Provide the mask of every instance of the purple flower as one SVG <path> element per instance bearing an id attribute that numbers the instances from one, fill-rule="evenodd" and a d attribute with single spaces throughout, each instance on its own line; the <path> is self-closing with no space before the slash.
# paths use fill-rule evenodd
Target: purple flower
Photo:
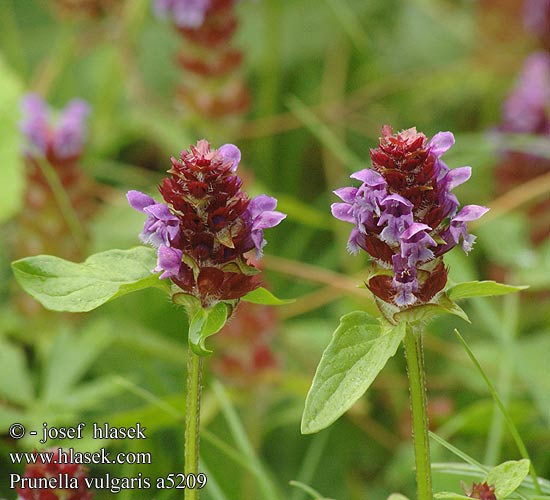
<path id="1" fill-rule="evenodd" d="M 263 236 L 263 230 L 273 227 L 279 224 L 282 220 L 286 218 L 285 214 L 274 210 L 277 204 L 277 199 L 264 195 L 260 195 L 250 201 L 245 218 L 248 219 L 251 227 L 251 235 L 256 251 L 257 257 L 261 257 L 263 248 L 267 242 Z"/>
<path id="2" fill-rule="evenodd" d="M 159 279 L 176 278 L 180 275 L 183 264 L 182 260 L 183 252 L 178 249 L 169 247 L 161 244 L 158 249 L 157 266 L 153 271 L 156 272 L 164 271 L 159 277 Z"/>
<path id="3" fill-rule="evenodd" d="M 386 224 L 380 235 L 381 239 L 389 244 L 399 242 L 401 233 L 413 223 L 413 216 L 412 212 L 413 204 L 408 200 L 397 194 L 386 196 L 381 204 L 384 209 L 378 221 L 379 226 Z"/>
<path id="4" fill-rule="evenodd" d="M 442 215 L 445 217 L 451 216 L 455 214 L 459 204 L 457 197 L 451 192 L 454 188 L 466 182 L 471 176 L 471 167 L 467 166 L 453 169 L 448 169 L 438 184 L 439 192 L 439 204 Z"/>
<path id="5" fill-rule="evenodd" d="M 211 0 L 154 0 L 153 8 L 156 16 L 161 19 L 165 19 L 170 18 L 178 28 L 199 28 L 204 22 L 206 12 L 211 4 Z"/>
<path id="6" fill-rule="evenodd" d="M 502 129 L 508 132 L 527 133 L 550 134 L 550 109 L 549 105 L 550 99 L 550 53 L 540 51 L 532 54 L 526 60 L 518 82 L 514 90 L 505 102 L 503 109 L 503 122 Z"/>
<path id="7" fill-rule="evenodd" d="M 364 237 L 359 231 L 358 229 L 354 227 L 351 232 L 347 244 L 347 249 L 351 254 L 356 255 L 361 247 L 360 243 Z"/>
<path id="8" fill-rule="evenodd" d="M 345 187 L 332 191 L 345 202 L 343 203 L 333 203 L 331 206 L 331 211 L 333 216 L 338 219 L 346 222 L 355 223 L 354 206 L 358 189 L 354 187 Z"/>
<path id="9" fill-rule="evenodd" d="M 428 147 L 430 148 L 430 152 L 438 158 L 448 151 L 455 143 L 454 135 L 450 132 L 440 132 L 433 136 L 433 137 L 428 143 Z"/>
<path id="10" fill-rule="evenodd" d="M 352 175 L 349 177 L 363 181 L 363 183 L 357 191 L 355 198 L 354 209 L 357 226 L 362 233 L 366 233 L 368 229 L 372 229 L 375 225 L 374 216 L 380 216 L 380 205 L 387 193 L 387 184 L 384 178 L 379 174 L 370 169 L 365 169 Z"/>
<path id="11" fill-rule="evenodd" d="M 415 267 L 409 265 L 407 259 L 399 255 L 393 255 L 393 269 L 394 275 L 392 280 L 392 284 L 396 292 L 394 298 L 395 304 L 399 307 L 406 307 L 412 305 L 416 302 L 416 296 L 413 294 L 418 291 L 419 285 L 417 278 L 417 272 Z"/>
<path id="12" fill-rule="evenodd" d="M 336 203 L 331 206 L 332 212 L 335 217 L 346 222 L 352 222 L 357 224 L 364 233 L 365 229 L 365 222 L 371 219 L 371 213 L 378 215 L 380 214 L 380 202 L 386 195 L 386 182 L 382 176 L 370 169 L 365 169 L 351 175 L 350 178 L 356 179 L 362 181 L 362 185 L 358 188 L 350 187 L 346 187 L 335 190 L 334 193 L 344 201 L 344 203 Z"/>
<path id="13" fill-rule="evenodd" d="M 53 146 L 57 156 L 65 158 L 73 157 L 79 155 L 83 148 L 87 134 L 87 130 L 85 124 L 87 118 L 90 113 L 90 107 L 84 100 L 71 100 L 63 111 L 60 117 L 53 139 Z"/>
<path id="14" fill-rule="evenodd" d="M 87 132 L 86 125 L 86 120 L 90 112 L 90 107 L 85 101 L 77 99 L 71 101 L 61 113 L 57 123 L 51 117 L 52 113 L 47 104 L 37 94 L 28 94 L 23 99 L 22 104 L 23 118 L 20 123 L 20 127 L 28 143 L 27 152 L 30 156 L 36 155 L 52 158 L 53 161 L 75 159 L 82 154 Z"/>
<path id="15" fill-rule="evenodd" d="M 467 253 L 472 249 L 475 240 L 475 236 L 469 234 L 467 228 L 466 223 L 476 220 L 485 214 L 489 209 L 486 207 L 475 205 L 465 205 L 458 214 L 451 219 L 448 231 L 445 235 L 442 235 L 444 239 L 450 243 L 458 244 L 461 238 L 463 239 L 462 246 L 463 250 Z M 450 241 L 448 241 L 450 236 Z"/>
<path id="16" fill-rule="evenodd" d="M 369 150 L 373 169 L 364 169 L 350 176 L 362 182 L 361 186 L 341 188 L 333 192 L 343 201 L 331 205 L 332 214 L 337 218 L 354 225 L 347 244 L 348 250 L 355 255 L 361 248 L 372 256 L 374 272 L 367 285 L 376 298 L 402 308 L 431 301 L 445 286 L 448 273 L 441 256 L 462 241 L 462 247 L 468 253 L 475 238 L 468 234 L 466 223 L 482 216 L 488 209 L 474 205 L 466 206 L 457 214 L 459 203 L 452 191 L 471 177 L 471 167 L 449 168 L 440 158 L 454 145 L 454 135 L 449 132 L 440 132 L 430 140 L 413 128 L 394 134 L 390 126 L 384 126 L 378 148 Z M 393 275 L 380 271 L 392 265 Z"/>
<path id="17" fill-rule="evenodd" d="M 218 149 L 218 154 L 227 162 L 232 162 L 231 172 L 235 172 L 237 169 L 241 159 L 241 153 L 238 147 L 232 144 L 225 144 Z"/>
<path id="18" fill-rule="evenodd" d="M 38 153 L 42 156 L 46 156 L 49 137 L 49 109 L 43 100 L 37 94 L 27 94 L 22 101 L 22 106 L 23 118 L 20 123 L 20 128 L 26 139 L 29 147 L 28 154 Z"/>
<path id="19" fill-rule="evenodd" d="M 430 154 L 435 157 L 434 176 L 437 179 L 441 178 L 445 173 L 449 171 L 449 167 L 439 158 L 453 146 L 455 142 L 454 135 L 450 132 L 439 132 L 427 143 L 430 150 Z"/>
<path id="20" fill-rule="evenodd" d="M 179 224 L 179 219 L 172 213 L 167 205 L 161 203 L 157 203 L 154 199 L 145 194 L 131 189 L 127 194 L 127 198 L 130 205 L 135 209 L 149 215 L 140 234 L 140 239 L 145 243 L 149 243 L 156 247 L 164 246 L 169 247 L 178 238 L 180 233 Z"/>
<path id="21" fill-rule="evenodd" d="M 427 247 L 434 247 L 438 244 L 428 233 L 432 229 L 428 226 L 421 223 L 414 223 L 400 234 L 401 246 L 401 256 L 407 260 L 409 266 L 415 266 L 419 263 L 424 263 L 434 258 L 434 252 Z"/>

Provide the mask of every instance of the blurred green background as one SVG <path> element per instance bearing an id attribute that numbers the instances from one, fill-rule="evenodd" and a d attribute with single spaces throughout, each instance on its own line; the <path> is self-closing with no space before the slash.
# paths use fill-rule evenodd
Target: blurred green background
<path id="1" fill-rule="evenodd" d="M 113 452 L 152 452 L 152 465 L 91 466 L 90 476 L 162 477 L 183 469 L 184 394 L 187 320 L 184 314 L 153 289 L 130 295 L 83 316 L 48 313 L 27 304 L 12 277 L 9 262 L 20 255 L 18 242 L 45 232 L 22 223 L 24 193 L 33 188 L 26 181 L 18 128 L 20 96 L 29 91 L 40 93 L 55 109 L 77 96 L 91 102 L 90 135 L 80 167 L 97 185 L 98 209 L 88 223 L 88 252 L 136 246 L 144 218 L 126 205 L 125 194 L 129 188 L 152 192 L 170 165 L 169 158 L 204 136 L 216 146 L 233 141 L 242 150 L 242 171 L 251 192 L 275 195 L 288 220 L 267 234 L 265 281 L 280 297 L 296 297 L 298 301 L 269 314 L 262 310 L 245 310 L 235 331 L 211 340 L 217 351 L 205 364 L 201 452 L 208 483 L 200 496 L 206 500 L 304 499 L 310 496 L 288 483 L 297 479 L 333 499 L 384 499 L 394 491 L 414 497 L 413 455 L 410 441 L 407 381 L 402 352 L 392 359 L 366 396 L 329 429 L 312 436 L 301 436 L 299 425 L 305 397 L 321 354 L 341 314 L 357 309 L 376 312 L 368 291 L 356 287 L 366 276 L 367 256 L 348 256 L 346 243 L 350 228 L 330 216 L 331 191 L 349 183 L 349 174 L 369 165 L 369 148 L 374 146 L 384 123 L 398 130 L 415 126 L 430 136 L 444 129 L 454 132 L 457 145 L 444 157 L 450 167 L 473 166 L 472 180 L 456 190 L 462 204 L 487 204 L 493 210 L 472 229 L 479 239 L 469 258 L 457 250 L 447 258 L 451 280 L 490 279 L 532 286 L 528 292 L 504 298 L 478 299 L 464 304 L 473 324 L 451 317 L 432 322 L 426 339 L 429 401 L 433 430 L 481 462 L 491 464 L 520 457 L 488 391 L 451 331 L 459 327 L 507 404 L 541 476 L 550 477 L 550 307 L 550 244 L 546 219 L 544 238 L 532 241 L 531 229 L 537 220 L 528 210 L 550 195 L 548 175 L 522 189 L 529 180 L 529 156 L 508 195 L 499 188 L 499 166 L 503 158 L 496 135 L 504 100 L 514 85 L 525 58 L 538 44 L 521 26 L 521 1 L 459 0 L 244 0 L 237 5 L 239 24 L 234 43 L 244 54 L 242 72 L 252 96 L 249 113 L 231 119 L 190 117 L 174 99 L 177 85 L 190 76 L 174 62 L 182 41 L 170 25 L 153 18 L 150 0 L 113 1 L 101 16 L 68 15 L 48 0 L 0 0 L 0 363 L 0 497 L 15 498 L 8 476 L 24 469 L 9 462 L 9 451 L 30 451 L 38 446 L 35 438 L 9 439 L 7 429 L 14 421 L 33 427 L 99 422 L 123 427 L 140 422 L 147 430 L 147 441 L 65 441 L 59 444 L 83 451 L 106 447 Z M 247 360 L 254 356 L 255 336 L 262 337 L 273 359 L 266 368 L 229 370 L 229 357 Z M 518 151 L 528 152 L 536 142 L 549 162 L 548 138 L 522 135 L 506 138 Z M 182 498 L 182 491 L 121 490 L 119 499 Z M 435 472 L 435 489 L 457 491 L 468 477 Z M 433 462 L 460 461 L 436 443 L 432 443 Z M 96 499 L 112 498 L 110 491 L 97 490 Z"/>

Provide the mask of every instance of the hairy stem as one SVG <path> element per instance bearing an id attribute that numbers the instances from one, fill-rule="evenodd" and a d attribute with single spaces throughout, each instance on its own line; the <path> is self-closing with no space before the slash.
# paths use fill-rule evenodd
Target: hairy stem
<path id="1" fill-rule="evenodd" d="M 404 344 L 407 363 L 412 413 L 412 426 L 416 471 L 417 493 L 417 500 L 433 500 L 429 443 L 429 432 L 427 411 L 426 380 L 424 365 L 423 342 L 423 333 L 421 329 L 414 329 L 408 325 L 404 340 Z"/>
<path id="2" fill-rule="evenodd" d="M 201 389 L 202 357 L 197 355 L 189 348 L 188 359 L 188 372 L 187 383 L 186 406 L 185 437 L 185 462 L 184 469 L 185 475 L 192 475 L 197 477 L 198 473 L 199 457 L 199 439 L 200 417 L 200 409 Z M 199 489 L 185 489 L 185 500 L 198 500 L 199 496 Z"/>

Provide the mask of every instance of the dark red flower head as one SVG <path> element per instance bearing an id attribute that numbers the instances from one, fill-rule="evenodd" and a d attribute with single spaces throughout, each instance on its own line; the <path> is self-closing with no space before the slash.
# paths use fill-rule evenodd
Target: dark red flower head
<path id="1" fill-rule="evenodd" d="M 26 500 L 90 500 L 94 496 L 93 492 L 89 491 L 84 480 L 87 476 L 87 470 L 83 465 L 71 463 L 66 464 L 61 462 L 58 448 L 52 448 L 41 452 L 33 452 L 37 458 L 37 463 L 27 465 L 23 477 L 28 481 L 23 483 L 23 487 L 18 487 L 17 492 L 20 498 Z M 59 486 L 56 488 L 47 488 L 35 487 L 41 484 L 40 479 L 49 479 L 50 486 Z M 45 457 L 47 453 L 51 459 L 50 463 Z"/>
<path id="2" fill-rule="evenodd" d="M 485 482 L 481 483 L 473 483 L 472 487 L 470 492 L 466 492 L 468 497 L 477 499 L 482 500 L 496 500 L 495 489 L 494 485 L 489 485 Z"/>
<path id="3" fill-rule="evenodd" d="M 141 237 L 142 241 L 152 244 L 158 248 L 158 266 L 156 271 L 162 271 L 161 279 L 169 278 L 184 291 L 196 296 L 205 307 L 221 300 L 235 300 L 258 287 L 257 269 L 248 263 L 246 254 L 254 249 L 259 257 L 266 242 L 263 236 L 263 230 L 275 226 L 286 216 L 274 210 L 278 201 L 263 194 L 251 200 L 242 188 L 242 183 L 236 172 L 241 156 L 239 149 L 230 143 L 212 151 L 208 142 L 202 139 L 188 151 L 183 151 L 178 159 L 172 158 L 172 167 L 168 172 L 171 176 L 164 179 L 159 189 L 166 203 L 157 203 L 153 198 L 136 191 L 129 191 L 128 199 L 132 207 L 148 215 Z"/>
<path id="4" fill-rule="evenodd" d="M 440 132 L 430 140 L 422 133 L 413 128 L 396 133 L 388 126 L 384 126 L 378 147 L 370 151 L 372 167 L 356 172 L 351 177 L 362 182 L 360 187 L 346 187 L 334 191 L 344 202 L 332 204 L 332 213 L 336 218 L 354 224 L 347 247 L 353 254 L 362 249 L 371 254 L 377 270 L 367 284 L 374 295 L 383 301 L 399 308 L 404 308 L 429 302 L 446 284 L 447 273 L 441 256 L 462 241 L 462 247 L 467 252 L 471 249 L 475 237 L 467 233 L 466 223 L 480 217 L 488 210 L 484 207 L 469 204 L 458 211 L 459 202 L 451 190 L 468 180 L 471 174 L 470 166 L 451 169 L 441 160 L 441 156 L 455 143 L 451 132 Z"/>

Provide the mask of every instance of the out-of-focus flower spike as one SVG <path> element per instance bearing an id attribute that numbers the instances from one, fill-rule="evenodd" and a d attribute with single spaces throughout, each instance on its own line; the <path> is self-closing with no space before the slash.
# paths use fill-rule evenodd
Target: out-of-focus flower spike
<path id="1" fill-rule="evenodd" d="M 486 482 L 481 482 L 479 483 L 473 483 L 471 488 L 469 491 L 465 491 L 468 497 L 473 498 L 480 500 L 497 500 L 495 492 L 495 485 L 490 485 Z"/>
<path id="2" fill-rule="evenodd" d="M 65 463 L 69 452 L 56 447 L 40 453 L 36 451 L 36 463 L 28 464 L 23 475 L 24 480 L 22 488 L 17 486 L 18 500 L 91 500 L 95 494 L 86 486 L 87 470 L 83 465 L 75 463 Z M 56 484 L 58 488 L 47 488 L 40 486 L 49 481 L 51 485 Z M 43 461 L 42 454 L 49 453 L 51 457 L 50 461 Z M 60 453 L 64 453 L 66 457 L 60 457 Z"/>

